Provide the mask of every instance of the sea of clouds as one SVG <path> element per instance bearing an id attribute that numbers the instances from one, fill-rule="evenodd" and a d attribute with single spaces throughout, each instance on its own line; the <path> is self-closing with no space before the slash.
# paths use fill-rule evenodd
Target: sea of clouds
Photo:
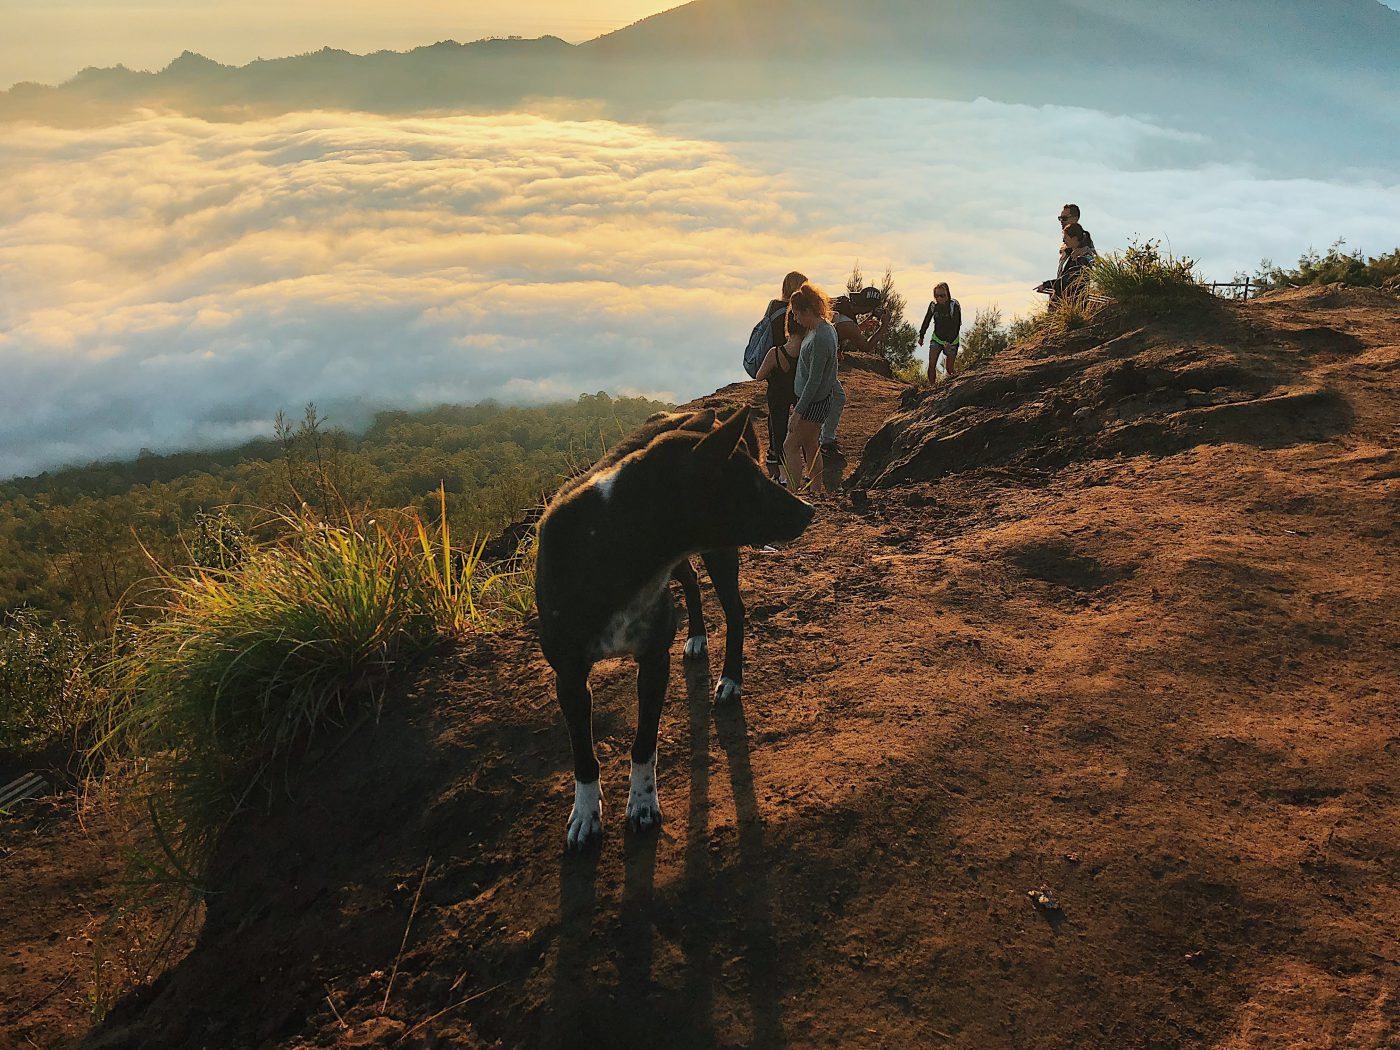
<path id="1" fill-rule="evenodd" d="M 1060 203 L 1076 199 L 1101 249 L 1156 236 L 1216 279 L 1341 238 L 1374 253 L 1400 245 L 1398 184 L 1340 172 L 1330 181 L 1274 178 L 1198 134 L 1086 110 L 915 100 L 852 99 L 810 104 L 680 106 L 652 125 L 526 114 L 405 118 L 319 113 L 232 124 L 156 115 L 97 130 L 11 125 L 0 140 L 0 477 L 150 450 L 226 445 L 269 433 L 272 415 L 314 401 L 337 422 L 354 427 L 374 409 L 475 401 L 542 402 L 600 390 L 683 401 L 743 378 L 738 359 L 749 329 L 789 268 L 836 288 L 858 259 L 871 276 L 891 266 L 919 321 L 930 284 L 946 278 L 968 310 L 995 302 L 1012 315 L 1038 302 L 1028 289 L 1054 269 Z"/>

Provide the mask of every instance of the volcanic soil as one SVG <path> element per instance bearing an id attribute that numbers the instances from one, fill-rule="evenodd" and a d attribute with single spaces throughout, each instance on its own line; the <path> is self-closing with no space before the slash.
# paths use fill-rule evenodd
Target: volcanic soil
<path id="1" fill-rule="evenodd" d="M 224 838 L 199 942 L 156 984 L 118 1005 L 88 1047 L 544 1047 L 1375 1048 L 1400 1046 L 1400 715 L 1397 711 L 1397 579 L 1400 573 L 1400 300 L 1379 293 L 1323 287 L 1151 316 L 1108 312 L 1065 338 L 1034 340 L 931 392 L 914 392 L 871 370 L 846 370 L 849 475 L 800 540 L 778 553 L 744 552 L 742 576 L 749 626 L 743 703 L 714 706 L 720 630 L 713 628 L 710 666 L 682 667 L 678 640 L 658 766 L 665 829 L 642 837 L 623 830 L 635 674 L 629 662 L 606 662 L 593 675 L 607 834 L 599 850 L 566 856 L 562 833 L 573 796 L 566 735 L 553 703 L 551 676 L 528 626 L 445 650 L 363 727 L 341 739 L 286 803 L 239 818 Z M 61 1036 L 62 997 L 19 1020 L 11 1009 L 43 996 L 41 928 L 30 922 L 20 972 L 9 966 L 1 1022 L 39 1045 Z M 8 906 L 46 856 L 35 843 L 0 863 L 0 893 Z M 758 383 L 724 388 L 703 404 L 759 403 Z M 42 884 L 62 901 L 57 874 Z"/>

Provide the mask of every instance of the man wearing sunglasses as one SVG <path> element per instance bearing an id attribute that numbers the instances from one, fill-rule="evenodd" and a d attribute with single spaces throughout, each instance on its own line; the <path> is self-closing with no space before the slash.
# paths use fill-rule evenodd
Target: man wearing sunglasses
<path id="1" fill-rule="evenodd" d="M 1062 231 L 1071 225 L 1080 224 L 1081 212 L 1079 205 L 1072 203 L 1065 203 L 1061 209 L 1058 217 Z M 1069 253 L 1069 248 L 1062 242 L 1059 249 L 1059 263 L 1057 267 L 1057 272 L 1064 270 L 1066 257 Z M 1042 294 L 1052 294 L 1054 281 L 1044 281 L 1033 290 Z"/>
<path id="2" fill-rule="evenodd" d="M 1071 203 L 1066 203 L 1062 207 L 1058 218 L 1062 231 L 1070 225 L 1080 223 L 1081 213 L 1079 205 Z M 1066 249 L 1062 243 L 1060 249 L 1060 255 L 1066 254 Z"/>

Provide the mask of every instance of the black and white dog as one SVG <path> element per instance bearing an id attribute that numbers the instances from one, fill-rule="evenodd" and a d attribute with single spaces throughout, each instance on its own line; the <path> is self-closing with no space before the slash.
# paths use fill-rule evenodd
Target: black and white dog
<path id="1" fill-rule="evenodd" d="M 581 848 L 601 833 L 600 772 L 592 737 L 592 698 L 587 679 L 595 662 L 608 656 L 632 654 L 638 664 L 638 720 L 631 756 L 631 784 L 626 816 L 633 829 L 646 830 L 661 824 L 655 772 L 659 720 L 667 688 L 676 620 L 668 583 L 674 576 L 684 587 L 691 619 L 686 654 L 695 657 L 707 651 L 695 574 L 687 559 L 702 555 L 727 616 L 726 665 L 716 699 L 738 699 L 742 677 L 743 609 L 738 590 L 738 546 L 793 541 L 810 523 L 814 509 L 769 479 L 757 462 L 758 443 L 746 408 L 718 425 L 714 411 L 654 416 L 588 472 L 563 486 L 540 522 L 536 581 L 541 647 L 555 673 L 557 698 L 570 732 L 575 774 L 575 800 L 566 831 L 569 848 Z"/>

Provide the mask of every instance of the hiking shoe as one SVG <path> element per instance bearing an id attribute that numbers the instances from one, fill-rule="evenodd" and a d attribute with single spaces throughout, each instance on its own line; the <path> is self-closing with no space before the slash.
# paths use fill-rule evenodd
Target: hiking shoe
<path id="1" fill-rule="evenodd" d="M 844 458 L 844 454 L 838 443 L 834 440 L 830 442 L 821 444 L 820 449 L 823 456 Z"/>

